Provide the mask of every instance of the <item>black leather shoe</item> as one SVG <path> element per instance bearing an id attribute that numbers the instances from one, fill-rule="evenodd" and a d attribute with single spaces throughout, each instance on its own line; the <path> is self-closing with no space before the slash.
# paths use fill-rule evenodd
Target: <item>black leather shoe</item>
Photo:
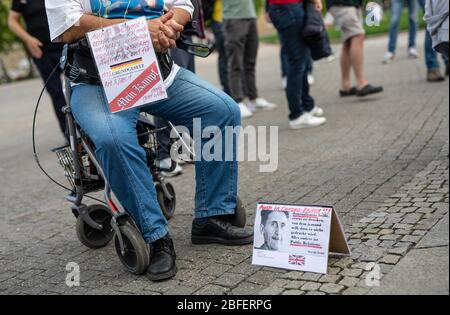
<path id="1" fill-rule="evenodd" d="M 383 87 L 379 86 L 374 86 L 370 84 L 368 84 L 362 88 L 357 90 L 357 94 L 356 92 L 357 97 L 364 97 L 369 95 L 376 94 L 383 92 Z"/>
<path id="2" fill-rule="evenodd" d="M 343 97 L 355 96 L 357 93 L 357 88 L 355 87 L 353 87 L 349 90 L 341 90 L 339 91 L 340 97 L 345 98 Z"/>
<path id="3" fill-rule="evenodd" d="M 172 239 L 168 236 L 167 236 L 159 240 L 158 240 L 150 245 L 151 250 L 150 253 L 150 266 L 148 267 L 147 274 L 148 279 L 154 281 L 160 281 L 172 278 L 177 274 L 176 259 L 176 255 Z"/>
<path id="4" fill-rule="evenodd" d="M 214 243 L 233 246 L 251 244 L 253 241 L 253 230 L 246 228 L 242 228 L 234 226 L 224 217 L 212 217 L 204 227 L 200 228 L 193 223 L 191 240 L 193 244 L 199 245 L 202 244 L 210 244 Z"/>

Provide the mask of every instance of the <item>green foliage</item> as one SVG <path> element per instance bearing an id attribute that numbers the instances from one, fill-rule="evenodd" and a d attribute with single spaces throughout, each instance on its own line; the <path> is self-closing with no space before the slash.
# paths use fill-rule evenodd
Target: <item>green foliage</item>
<path id="1" fill-rule="evenodd" d="M 267 0 L 254 0 L 256 9 L 258 14 L 260 13 L 262 9 L 265 5 L 265 1 Z"/>
<path id="2" fill-rule="evenodd" d="M 10 6 L 10 1 L 4 0 L 0 0 L 0 52 L 2 52 L 10 48 L 13 43 L 17 41 L 17 39 L 12 33 L 9 29 L 7 22 L 8 21 L 8 17 Z"/>

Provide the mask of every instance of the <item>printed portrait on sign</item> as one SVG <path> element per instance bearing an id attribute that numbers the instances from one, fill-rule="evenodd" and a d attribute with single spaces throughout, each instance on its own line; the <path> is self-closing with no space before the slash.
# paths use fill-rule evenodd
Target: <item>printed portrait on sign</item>
<path id="1" fill-rule="evenodd" d="M 289 223 L 290 217 L 288 211 L 269 211 L 261 211 L 260 216 L 260 223 L 259 227 L 260 237 L 264 243 L 254 248 L 261 250 L 272 251 L 282 251 L 285 247 L 289 239 L 288 232 L 289 234 Z"/>

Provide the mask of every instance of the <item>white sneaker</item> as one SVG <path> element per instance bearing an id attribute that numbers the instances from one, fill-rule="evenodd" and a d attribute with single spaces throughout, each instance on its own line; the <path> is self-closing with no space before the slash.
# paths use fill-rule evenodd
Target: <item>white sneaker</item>
<path id="1" fill-rule="evenodd" d="M 418 59 L 420 56 L 419 51 L 418 53 L 417 48 L 413 47 L 412 47 L 408 49 L 408 54 L 409 58 L 414 59 Z"/>
<path id="2" fill-rule="evenodd" d="M 249 118 L 253 116 L 252 112 L 251 112 L 245 103 L 242 102 L 238 104 L 240 108 L 241 113 L 241 117 L 242 119 Z"/>
<path id="3" fill-rule="evenodd" d="M 254 111 L 263 110 L 272 110 L 277 108 L 277 105 L 269 102 L 266 100 L 262 98 L 257 98 L 256 100 L 250 101 L 249 100 L 248 107 L 249 109 L 254 112 Z"/>
<path id="4" fill-rule="evenodd" d="M 391 62 L 395 59 L 395 54 L 391 52 L 386 52 L 383 58 L 383 63 L 386 64 L 390 63 Z"/>
<path id="5" fill-rule="evenodd" d="M 323 117 L 324 115 L 324 110 L 321 108 L 316 106 L 313 110 L 308 113 L 311 115 L 317 117 Z"/>
<path id="6" fill-rule="evenodd" d="M 313 75 L 312 74 L 308 74 L 307 78 L 309 85 L 314 85 L 315 83 L 315 79 Z"/>
<path id="7" fill-rule="evenodd" d="M 283 77 L 282 80 L 282 85 L 283 89 L 287 89 L 287 77 Z"/>
<path id="8" fill-rule="evenodd" d="M 328 57 L 327 60 L 329 62 L 334 62 L 336 60 L 336 56 L 334 53 Z"/>
<path id="9" fill-rule="evenodd" d="M 177 164 L 174 170 L 169 172 L 170 171 L 165 171 L 161 172 L 161 175 L 164 177 L 174 177 L 182 174 L 184 170 L 183 169 L 178 163 Z"/>
<path id="10" fill-rule="evenodd" d="M 310 113 L 306 113 L 297 119 L 289 122 L 291 128 L 294 129 L 300 129 L 316 127 L 320 126 L 326 123 L 326 118 L 322 117 L 315 117 L 310 114 Z"/>

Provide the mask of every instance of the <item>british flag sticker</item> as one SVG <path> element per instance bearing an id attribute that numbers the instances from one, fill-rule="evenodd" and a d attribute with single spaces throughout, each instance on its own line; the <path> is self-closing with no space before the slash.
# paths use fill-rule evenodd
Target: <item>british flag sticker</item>
<path id="1" fill-rule="evenodd" d="M 288 263 L 291 265 L 300 266 L 305 266 L 305 258 L 304 256 L 296 255 L 289 255 L 289 259 Z"/>

